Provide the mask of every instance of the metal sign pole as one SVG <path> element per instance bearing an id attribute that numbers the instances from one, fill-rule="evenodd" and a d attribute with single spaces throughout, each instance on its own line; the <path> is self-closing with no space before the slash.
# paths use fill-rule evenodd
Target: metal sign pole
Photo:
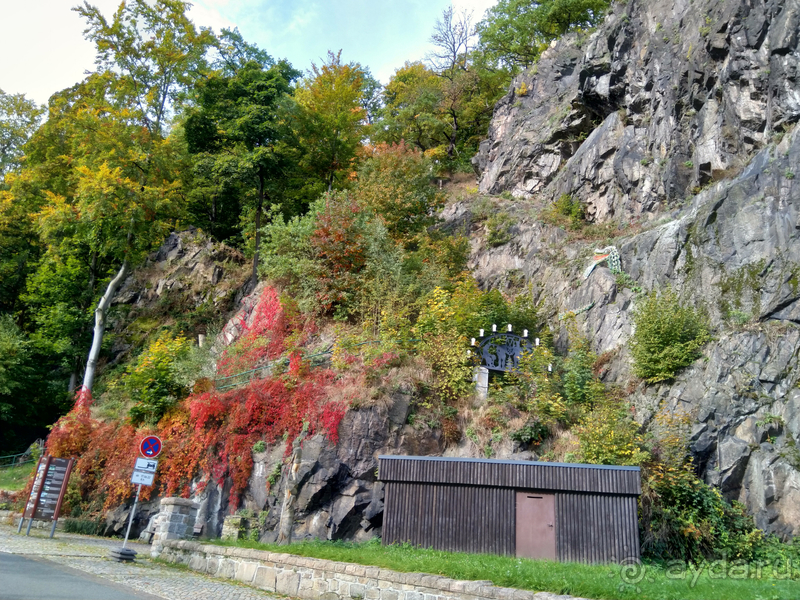
<path id="1" fill-rule="evenodd" d="M 132 524 L 133 517 L 137 506 L 140 492 L 142 484 L 138 484 L 137 491 L 134 503 L 129 518 L 129 522 L 127 528 L 125 538 L 122 547 L 123 551 L 126 547 L 127 543 Z"/>
<path id="2" fill-rule="evenodd" d="M 126 548 L 131 529 L 134 515 L 137 507 L 142 485 L 153 485 L 158 462 L 156 458 L 162 449 L 162 441 L 156 436 L 151 435 L 144 438 L 139 445 L 139 451 L 147 458 L 136 458 L 131 478 L 131 482 L 137 485 L 137 490 L 133 506 L 130 513 L 127 529 L 122 547 L 113 549 L 108 553 L 111 559 L 121 562 L 134 562 L 137 551 Z"/>

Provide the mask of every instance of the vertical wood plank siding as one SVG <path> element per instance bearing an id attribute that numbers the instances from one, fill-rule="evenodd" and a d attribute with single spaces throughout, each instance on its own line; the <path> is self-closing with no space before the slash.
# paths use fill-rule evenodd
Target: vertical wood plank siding
<path id="1" fill-rule="evenodd" d="M 386 486 L 383 532 L 382 537 L 385 544 L 409 542 L 420 546 L 449 551 L 459 551 L 505 555 L 514 555 L 516 546 L 515 533 L 515 490 L 508 488 L 498 488 L 483 486 L 455 486 L 389 482 Z"/>
<path id="2" fill-rule="evenodd" d="M 577 493 L 556 493 L 556 543 L 558 560 L 591 563 L 620 562 L 627 558 L 639 558 L 640 552 L 637 513 L 637 500 L 635 496 L 608 495 Z"/>
<path id="3" fill-rule="evenodd" d="M 516 490 L 525 490 L 555 493 L 556 551 L 559 560 L 592 563 L 617 562 L 640 555 L 636 497 L 641 493 L 639 468 L 469 459 L 450 459 L 435 457 L 380 457 L 379 473 L 386 486 L 383 531 L 383 543 L 405 542 L 442 550 L 515 555 Z"/>

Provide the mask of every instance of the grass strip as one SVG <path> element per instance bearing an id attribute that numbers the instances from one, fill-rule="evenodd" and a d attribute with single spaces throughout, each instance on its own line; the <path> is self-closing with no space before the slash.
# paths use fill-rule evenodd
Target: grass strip
<path id="1" fill-rule="evenodd" d="M 8 467 L 0 469 L 0 490 L 13 491 L 18 491 L 24 488 L 32 471 L 37 463 L 32 462 L 20 466 Z"/>
<path id="2" fill-rule="evenodd" d="M 800 598 L 800 567 L 789 560 L 778 563 L 746 563 L 723 560 L 691 565 L 683 563 L 628 565 L 591 565 L 488 555 L 447 552 L 413 547 L 407 544 L 382 546 L 378 540 L 362 543 L 311 541 L 282 546 L 245 541 L 227 542 L 212 540 L 212 544 L 243 547 L 385 568 L 402 572 L 419 572 L 440 575 L 461 580 L 490 580 L 497 586 L 570 595 L 593 599 L 692 600 L 739 600 Z"/>

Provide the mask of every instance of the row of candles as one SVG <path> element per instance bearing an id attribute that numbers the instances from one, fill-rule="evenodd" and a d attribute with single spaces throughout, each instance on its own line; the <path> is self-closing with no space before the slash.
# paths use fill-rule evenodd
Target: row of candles
<path id="1" fill-rule="evenodd" d="M 523 333 L 522 337 L 527 339 L 528 335 L 528 330 L 523 328 Z M 485 330 L 480 328 L 478 337 L 483 338 Z M 492 328 L 492 332 L 495 333 L 497 332 L 497 325 L 493 323 Z M 512 325 L 508 323 L 507 330 L 510 334 L 512 331 Z M 476 338 L 471 338 L 471 345 L 474 346 L 476 345 Z M 535 346 L 539 346 L 540 341 L 539 338 L 535 338 Z"/>

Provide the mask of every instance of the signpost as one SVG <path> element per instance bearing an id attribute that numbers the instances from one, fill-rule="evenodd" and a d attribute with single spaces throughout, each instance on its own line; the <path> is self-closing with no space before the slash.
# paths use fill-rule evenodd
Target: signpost
<path id="1" fill-rule="evenodd" d="M 144 438 L 140 444 L 140 451 L 142 455 L 149 458 L 156 458 L 161 451 L 162 445 L 161 439 L 153 435 Z"/>
<path id="2" fill-rule="evenodd" d="M 148 436 L 141 441 L 139 447 L 140 453 L 146 458 L 137 458 L 131 478 L 131 483 L 138 485 L 134 503 L 129 516 L 129 521 L 122 547 L 110 550 L 110 557 L 118 561 L 134 561 L 136 551 L 126 548 L 142 485 L 152 486 L 155 476 L 158 462 L 156 458 L 162 450 L 162 441 L 156 436 Z"/>
<path id="3" fill-rule="evenodd" d="M 52 520 L 50 538 L 54 536 L 55 529 L 73 465 L 74 459 L 55 458 L 48 456 L 40 459 L 29 498 L 18 527 L 18 532 L 20 532 L 25 519 L 29 519 L 25 535 L 29 535 L 33 520 Z"/>

